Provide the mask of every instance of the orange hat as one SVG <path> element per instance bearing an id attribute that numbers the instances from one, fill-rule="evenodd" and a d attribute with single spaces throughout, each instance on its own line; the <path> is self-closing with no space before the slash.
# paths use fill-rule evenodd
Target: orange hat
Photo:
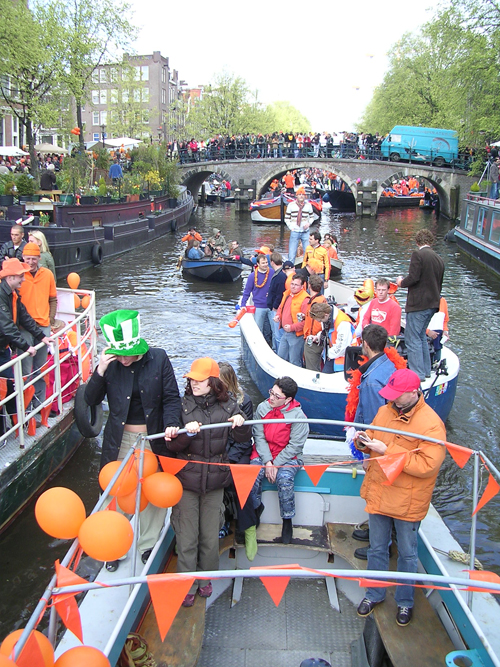
<path id="1" fill-rule="evenodd" d="M 260 254 L 266 255 L 271 253 L 271 251 L 269 247 L 265 246 L 262 246 L 254 251 Z"/>
<path id="2" fill-rule="evenodd" d="M 10 259 L 5 259 L 2 265 L 2 269 L 0 272 L 0 278 L 4 278 L 8 276 L 12 276 L 21 275 L 25 273 L 30 271 L 29 265 L 25 263 L 21 263 L 18 258 L 8 258 Z"/>
<path id="3" fill-rule="evenodd" d="M 22 250 L 23 255 L 30 256 L 40 256 L 40 249 L 39 247 L 36 243 L 30 242 L 26 244 Z"/>
<path id="4" fill-rule="evenodd" d="M 205 357 L 194 360 L 192 363 L 190 371 L 183 376 L 198 381 L 203 381 L 211 377 L 220 377 L 220 370 L 216 361 L 209 357 Z"/>
<path id="5" fill-rule="evenodd" d="M 303 186 L 299 186 L 296 191 L 296 194 L 306 194 L 305 188 Z"/>

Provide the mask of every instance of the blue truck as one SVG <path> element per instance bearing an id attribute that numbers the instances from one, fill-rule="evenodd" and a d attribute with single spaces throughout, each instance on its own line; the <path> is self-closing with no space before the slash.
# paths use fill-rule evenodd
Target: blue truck
<path id="1" fill-rule="evenodd" d="M 397 162 L 401 161 L 422 162 L 429 163 L 439 167 L 449 164 L 458 159 L 458 137 L 456 132 L 452 130 L 422 127 L 402 126 L 395 126 L 382 142 L 381 147 L 382 157 Z"/>

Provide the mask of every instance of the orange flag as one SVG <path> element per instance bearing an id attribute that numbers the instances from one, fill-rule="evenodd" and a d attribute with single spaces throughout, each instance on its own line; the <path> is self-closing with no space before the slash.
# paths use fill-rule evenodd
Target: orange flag
<path id="1" fill-rule="evenodd" d="M 111 501 L 110 502 L 106 508 L 106 510 L 113 511 L 117 511 L 117 502 L 116 497 L 112 497 Z"/>
<path id="2" fill-rule="evenodd" d="M 469 578 L 475 580 L 497 584 L 500 584 L 500 577 L 495 573 L 489 571 L 467 570 L 469 574 Z M 489 592 L 489 593 L 499 595 L 499 590 L 493 590 L 483 589 L 475 587 L 469 587 L 465 590 L 480 592 L 484 593 Z"/>
<path id="3" fill-rule="evenodd" d="M 83 644 L 83 637 L 81 621 L 79 610 L 76 602 L 75 595 L 70 593 L 66 594 L 53 595 L 53 601 L 57 611 L 67 629 L 71 631 Z M 87 581 L 59 563 L 58 559 L 55 564 L 56 574 L 57 579 L 56 582 L 58 587 L 62 587 L 72 585 L 87 584 Z"/>
<path id="4" fill-rule="evenodd" d="M 459 467 L 463 468 L 469 459 L 472 454 L 472 450 L 452 443 L 446 443 L 446 448 L 451 456 Z"/>
<path id="5" fill-rule="evenodd" d="M 317 485 L 325 471 L 330 465 L 329 462 L 328 464 L 314 465 L 305 465 L 304 468 L 315 487 Z"/>
<path id="6" fill-rule="evenodd" d="M 391 485 L 402 471 L 406 462 L 407 452 L 388 455 L 376 458 L 376 459 L 388 481 L 383 482 L 384 485 Z"/>
<path id="7" fill-rule="evenodd" d="M 473 513 L 474 515 L 483 507 L 498 493 L 500 489 L 500 485 L 496 481 L 490 473 L 487 485 L 484 492 Z"/>
<path id="8" fill-rule="evenodd" d="M 162 642 L 164 640 L 179 609 L 185 597 L 188 593 L 194 581 L 194 577 L 187 577 L 180 575 L 149 575 L 147 578 L 148 585 Z"/>
<path id="9" fill-rule="evenodd" d="M 278 607 L 281 601 L 283 595 L 291 577 L 260 577 L 262 582 L 276 606 Z M 249 568 L 253 570 L 264 569 L 278 569 L 276 570 L 285 569 L 303 569 L 300 565 L 296 564 L 290 565 L 280 565 L 268 567 L 262 566 Z"/>
<path id="10" fill-rule="evenodd" d="M 359 583 L 360 587 L 370 588 L 370 587 L 374 588 L 381 587 L 388 587 L 395 584 L 393 583 L 384 581 L 368 579 L 359 577 Z"/>
<path id="11" fill-rule="evenodd" d="M 261 469 L 259 465 L 230 464 L 230 468 L 234 483 L 237 493 L 241 508 L 243 508 L 258 475 Z"/>
<path id="12" fill-rule="evenodd" d="M 29 637 L 24 646 L 19 656 L 14 664 L 18 667 L 45 667 L 45 663 L 42 652 L 33 632 L 31 632 Z M 14 649 L 9 657 L 14 661 Z"/>
<path id="13" fill-rule="evenodd" d="M 178 473 L 188 462 L 183 460 L 162 456 L 158 456 L 163 471 L 174 475 Z"/>

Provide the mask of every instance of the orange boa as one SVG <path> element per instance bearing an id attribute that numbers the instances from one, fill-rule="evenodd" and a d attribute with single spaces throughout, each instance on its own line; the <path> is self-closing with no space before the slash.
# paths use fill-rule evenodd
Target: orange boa
<path id="1" fill-rule="evenodd" d="M 349 387 L 347 395 L 345 415 L 345 421 L 354 422 L 354 419 L 359 401 L 359 387 L 361 380 L 361 373 L 358 368 L 354 370 L 348 371 L 349 379 L 348 381 Z M 407 367 L 407 362 L 397 351 L 395 347 L 386 347 L 384 351 L 389 360 L 393 363 L 397 370 Z M 362 356 L 360 366 L 367 361 L 367 357 Z"/>

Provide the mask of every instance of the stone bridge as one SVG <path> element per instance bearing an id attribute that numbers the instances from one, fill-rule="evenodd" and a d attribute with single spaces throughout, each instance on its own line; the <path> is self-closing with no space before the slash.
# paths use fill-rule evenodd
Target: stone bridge
<path id="1" fill-rule="evenodd" d="M 373 160 L 309 158 L 267 158 L 262 159 L 211 161 L 183 164 L 179 165 L 182 184 L 186 185 L 196 198 L 202 184 L 210 174 L 215 173 L 231 182 L 233 189 L 239 188 L 242 197 L 250 199 L 258 198 L 267 191 L 270 183 L 274 178 L 280 178 L 289 170 L 314 167 L 335 173 L 350 187 L 356 200 L 356 212 L 360 215 L 376 215 L 379 199 L 384 189 L 395 179 L 412 176 L 424 179 L 437 190 L 440 199 L 442 213 L 453 220 L 459 215 L 461 198 L 469 189 L 473 179 L 464 171 L 418 164 L 398 163 Z"/>

